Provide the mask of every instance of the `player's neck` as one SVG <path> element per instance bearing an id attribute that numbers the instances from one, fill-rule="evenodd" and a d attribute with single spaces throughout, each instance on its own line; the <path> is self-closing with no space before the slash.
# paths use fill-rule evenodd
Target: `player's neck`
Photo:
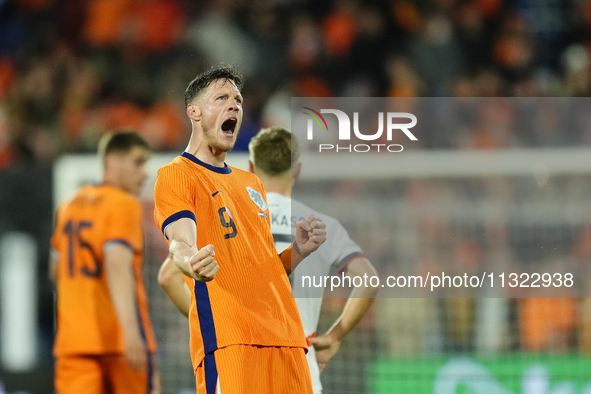
<path id="1" fill-rule="evenodd" d="M 212 166 L 219 167 L 225 167 L 225 163 L 226 151 L 219 150 L 212 147 L 205 143 L 204 139 L 199 139 L 194 138 L 195 133 L 194 132 L 185 151 L 186 152 L 192 155 L 201 161 Z"/>
<path id="2" fill-rule="evenodd" d="M 219 151 L 215 152 L 212 152 L 208 149 L 201 149 L 193 153 L 187 150 L 187 152 L 191 154 L 201 161 L 212 166 L 217 167 L 221 167 L 219 168 L 225 167 L 225 162 L 226 152 Z"/>
<path id="3" fill-rule="evenodd" d="M 291 182 L 287 182 L 280 180 L 274 180 L 266 179 L 268 180 L 263 180 L 263 184 L 267 193 L 276 193 L 291 198 L 291 190 L 292 192 Z"/>
<path id="4" fill-rule="evenodd" d="M 119 177 L 113 174 L 108 173 L 106 172 L 103 177 L 102 184 L 118 188 L 125 191 L 129 193 L 130 192 L 126 190 Z"/>

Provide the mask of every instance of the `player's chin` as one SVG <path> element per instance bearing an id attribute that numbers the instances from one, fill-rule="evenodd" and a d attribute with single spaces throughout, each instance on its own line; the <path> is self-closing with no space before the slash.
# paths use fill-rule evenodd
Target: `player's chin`
<path id="1" fill-rule="evenodd" d="M 222 145 L 229 150 L 233 149 L 238 137 L 238 131 L 226 132 L 222 130 L 220 130 L 221 134 L 220 140 L 220 144 Z"/>
<path id="2" fill-rule="evenodd" d="M 231 151 L 234 147 L 236 142 L 235 140 L 230 143 L 224 144 L 222 144 L 221 149 L 222 151 L 227 152 Z"/>

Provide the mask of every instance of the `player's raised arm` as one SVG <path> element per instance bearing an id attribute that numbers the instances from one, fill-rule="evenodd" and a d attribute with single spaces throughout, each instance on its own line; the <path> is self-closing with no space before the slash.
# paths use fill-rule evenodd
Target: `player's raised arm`
<path id="1" fill-rule="evenodd" d="M 159 271 L 158 278 L 158 282 L 172 302 L 185 317 L 188 317 L 190 309 L 191 298 L 190 289 L 186 286 L 182 273 L 176 265 L 170 256 L 163 262 L 163 263 Z"/>
<path id="2" fill-rule="evenodd" d="M 210 244 L 198 250 L 196 243 L 196 225 L 194 221 L 188 218 L 181 218 L 166 227 L 165 234 L 170 242 L 169 252 L 178 268 L 186 275 L 200 281 L 209 281 L 213 279 L 218 271 L 219 267 L 215 258 L 214 246 Z"/>
<path id="3" fill-rule="evenodd" d="M 324 335 L 314 338 L 309 338 L 310 342 L 315 348 L 317 361 L 318 361 L 320 373 L 331 358 L 337 353 L 342 341 L 345 337 L 359 322 L 369 309 L 373 302 L 378 290 L 376 287 L 356 287 L 351 293 L 341 315 Z M 346 272 L 347 276 L 358 276 L 363 277 L 366 273 L 369 277 L 377 275 L 376 271 L 368 260 L 362 256 L 358 256 L 347 265 Z"/>

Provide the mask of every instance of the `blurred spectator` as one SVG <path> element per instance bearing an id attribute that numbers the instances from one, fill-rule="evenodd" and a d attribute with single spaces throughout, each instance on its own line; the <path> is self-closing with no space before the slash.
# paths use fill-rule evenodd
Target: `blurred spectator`
<path id="1" fill-rule="evenodd" d="M 328 56 L 338 60 L 342 60 L 347 57 L 351 46 L 357 34 L 358 26 L 358 5 L 356 0 L 336 0 L 334 3 L 334 8 L 324 19 L 322 23 L 322 30 Z"/>
<path id="2" fill-rule="evenodd" d="M 247 78 L 253 74 L 257 67 L 257 62 L 262 61 L 255 45 L 241 29 L 233 18 L 237 12 L 235 3 L 230 0 L 217 0 L 209 4 L 209 11 L 193 22 L 189 27 L 187 34 L 188 43 L 205 56 L 210 64 L 215 64 L 223 62 L 238 66 L 242 74 Z"/>
<path id="3" fill-rule="evenodd" d="M 565 75 L 564 94 L 571 96 L 586 96 L 590 91 L 590 65 L 588 49 L 578 44 L 574 44 L 567 48 L 562 57 L 563 63 L 565 70 Z"/>
<path id="4" fill-rule="evenodd" d="M 180 41 L 184 23 L 181 6 L 177 0 L 144 0 L 140 1 L 136 1 L 133 12 L 134 18 L 132 22 L 135 26 L 136 31 L 134 40 L 140 47 L 153 52 L 163 52 L 171 49 Z"/>
<path id="5" fill-rule="evenodd" d="M 413 63 L 431 88 L 430 91 L 431 95 L 440 96 L 444 96 L 448 94 L 450 82 L 466 69 L 464 56 L 469 55 L 462 53 L 461 48 L 454 32 L 453 26 L 450 19 L 443 14 L 435 14 L 425 19 L 422 28 L 417 35 L 410 39 L 408 46 L 408 51 Z"/>
<path id="6" fill-rule="evenodd" d="M 12 83 L 16 80 L 16 71 L 14 65 L 11 61 L 6 58 L 4 59 L 0 58 L 0 101 L 5 99 L 8 93 Z"/>
<path id="7" fill-rule="evenodd" d="M 424 84 L 417 74 L 410 61 L 406 57 L 402 56 L 391 55 L 386 58 L 385 68 L 387 78 L 389 82 L 387 96 L 394 97 L 419 97 L 423 95 L 424 89 Z"/>
<path id="8" fill-rule="evenodd" d="M 288 56 L 289 64 L 292 72 L 297 74 L 311 70 L 322 61 L 325 49 L 324 44 L 320 30 L 310 15 L 304 13 L 297 14 L 290 19 L 290 42 Z"/>
<path id="9" fill-rule="evenodd" d="M 572 347 L 573 336 L 576 325 L 576 299 L 570 298 L 524 298 L 519 300 L 519 317 L 521 337 L 521 342 L 525 350 L 535 352 L 550 351 L 560 353 L 567 353 Z"/>
<path id="10" fill-rule="evenodd" d="M 366 94 L 343 94 L 346 96 L 366 96 L 371 97 L 382 96 L 385 94 L 382 90 L 386 82 L 384 62 L 387 53 L 396 47 L 396 40 L 387 34 L 386 22 L 382 14 L 377 7 L 365 6 L 358 11 L 358 33 L 352 43 L 349 53 L 349 63 L 351 79 L 355 82 L 363 81 L 368 84 Z"/>
<path id="11" fill-rule="evenodd" d="M 133 9 L 133 0 L 96 0 L 87 2 L 88 7 L 87 11 L 86 22 L 84 28 L 84 35 L 87 41 L 92 45 L 100 47 L 109 47 L 121 43 L 126 33 L 125 30 L 130 15 Z"/>
<path id="12" fill-rule="evenodd" d="M 512 13 L 504 20 L 502 31 L 499 37 L 494 44 L 494 49 L 495 59 L 508 79 L 512 82 L 531 71 L 531 67 L 535 57 L 533 42 L 527 31 L 525 23 L 525 18 L 520 14 L 516 13 Z"/>
<path id="13" fill-rule="evenodd" d="M 276 89 L 281 86 L 287 75 L 287 49 L 285 43 L 285 33 L 282 28 L 282 22 L 280 17 L 278 8 L 273 2 L 266 2 L 255 3 L 249 10 L 250 13 L 248 23 L 250 38 L 256 47 L 256 52 L 261 60 L 257 62 L 255 74 L 259 83 L 265 83 L 269 88 Z"/>

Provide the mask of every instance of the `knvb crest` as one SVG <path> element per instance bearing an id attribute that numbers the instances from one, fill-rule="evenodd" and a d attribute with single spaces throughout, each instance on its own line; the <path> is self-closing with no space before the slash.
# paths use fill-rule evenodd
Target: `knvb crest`
<path id="1" fill-rule="evenodd" d="M 250 187 L 246 187 L 247 190 L 252 201 L 263 211 L 265 211 L 268 207 L 268 206 L 262 195 L 257 191 Z"/>

